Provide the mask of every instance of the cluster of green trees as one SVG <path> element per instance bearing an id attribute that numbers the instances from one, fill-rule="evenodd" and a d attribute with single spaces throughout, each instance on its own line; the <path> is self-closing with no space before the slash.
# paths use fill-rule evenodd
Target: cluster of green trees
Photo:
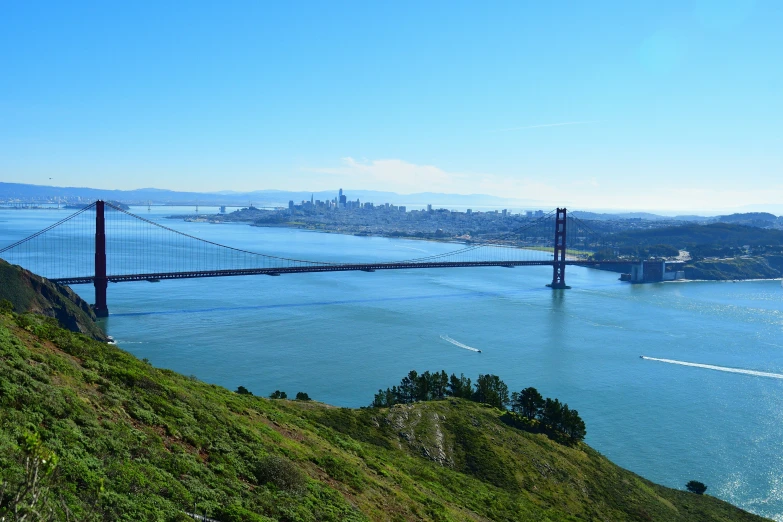
<path id="1" fill-rule="evenodd" d="M 686 490 L 692 493 L 702 495 L 707 491 L 707 486 L 701 482 L 692 480 L 686 484 Z"/>
<path id="2" fill-rule="evenodd" d="M 689 224 L 648 229 L 626 230 L 612 235 L 611 240 L 614 248 L 601 249 L 590 256 L 596 261 L 616 259 L 617 255 L 645 259 L 677 256 L 680 249 L 687 250 L 694 261 L 714 257 L 734 257 L 748 254 L 753 255 L 774 255 L 783 252 L 783 231 L 780 230 L 722 222 L 705 225 Z"/>
<path id="3" fill-rule="evenodd" d="M 647 246 L 625 245 L 618 246 L 617 248 L 608 248 L 599 250 L 590 255 L 590 259 L 598 261 L 607 260 L 615 260 L 619 256 L 641 259 L 662 258 L 675 257 L 679 255 L 679 249 L 667 244 L 656 244 Z"/>
<path id="4" fill-rule="evenodd" d="M 269 397 L 271 399 L 287 399 L 287 393 L 279 390 L 275 390 Z M 310 401 L 311 399 L 307 393 L 303 392 L 297 392 L 296 397 L 295 395 L 295 400 L 300 401 Z"/>
<path id="5" fill-rule="evenodd" d="M 783 231 L 779 230 L 759 228 L 727 223 L 714 223 L 706 225 L 688 224 L 683 225 L 648 229 L 629 230 L 615 234 L 612 238 L 613 243 L 620 246 L 638 246 L 667 245 L 688 250 L 695 245 L 713 245 L 721 247 L 741 247 L 745 245 L 755 246 L 759 245 L 778 246 L 783 245 Z"/>
<path id="6" fill-rule="evenodd" d="M 655 244 L 657 245 L 641 246 L 626 246 L 619 249 L 621 255 L 638 257 L 640 259 L 646 259 L 666 257 L 675 257 L 679 255 L 679 249 L 669 244 Z"/>
<path id="7" fill-rule="evenodd" d="M 269 399 L 287 399 L 287 393 L 284 391 L 276 390 L 270 394 Z M 295 400 L 300 401 L 310 401 L 311 399 L 307 393 L 303 392 L 297 392 Z M 234 392 L 241 395 L 252 395 L 254 394 L 245 387 L 240 385 Z"/>
<path id="8" fill-rule="evenodd" d="M 564 434 L 574 441 L 582 441 L 586 435 L 586 425 L 575 409 L 570 409 L 566 403 L 561 403 L 558 399 L 544 398 L 534 387 L 528 387 L 519 392 L 512 393 L 511 400 L 511 411 L 521 415 L 529 421 L 537 421 L 544 431 L 550 430 Z"/>
<path id="9" fill-rule="evenodd" d="M 470 379 L 461 374 L 458 378 L 454 373 L 450 376 L 444 371 L 430 373 L 428 370 L 421 374 L 412 369 L 401 381 L 400 385 L 378 391 L 373 400 L 372 407 L 389 407 L 395 404 L 407 404 L 420 401 L 441 400 L 451 396 L 486 403 L 502 409 L 510 402 L 508 388 L 496 375 L 480 375 L 474 387 Z"/>
<path id="10" fill-rule="evenodd" d="M 562 433 L 574 441 L 582 441 L 586 434 L 586 427 L 577 410 L 571 408 L 557 399 L 545 398 L 533 387 L 528 387 L 519 392 L 509 393 L 509 387 L 496 375 L 481 373 L 474 383 L 462 373 L 459 377 L 454 374 L 449 375 L 444 371 L 419 373 L 412 369 L 400 382 L 399 386 L 394 386 L 385 390 L 380 389 L 375 395 L 371 407 L 375 408 L 390 407 L 396 404 L 407 404 L 423 401 L 442 400 L 448 397 L 460 398 L 491 405 L 500 409 L 510 408 L 513 413 L 521 416 L 528 422 L 514 423 L 517 427 L 533 428 L 538 431 Z"/>

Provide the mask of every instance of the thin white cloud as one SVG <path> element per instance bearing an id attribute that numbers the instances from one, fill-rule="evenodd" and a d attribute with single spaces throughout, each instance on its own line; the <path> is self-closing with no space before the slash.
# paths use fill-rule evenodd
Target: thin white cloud
<path id="1" fill-rule="evenodd" d="M 679 213 L 698 213 L 703 210 L 729 209 L 744 206 L 766 204 L 772 201 L 783 201 L 783 184 L 770 184 L 763 188 L 731 189 L 724 187 L 695 187 L 682 183 L 661 183 L 650 186 L 647 182 L 649 171 L 639 170 L 627 175 L 624 183 L 608 182 L 605 177 L 573 174 L 563 167 L 520 167 L 515 174 L 477 172 L 452 172 L 433 165 L 419 165 L 399 159 L 360 160 L 345 156 L 339 165 L 301 168 L 300 172 L 307 177 L 307 186 L 317 190 L 332 189 L 337 186 L 359 189 L 386 191 L 404 194 L 423 192 L 454 194 L 485 194 L 520 200 L 534 200 L 546 205 L 565 205 L 574 209 L 609 209 L 675 211 Z M 279 188 L 301 190 L 302 176 L 290 177 L 293 185 Z"/>
<path id="2" fill-rule="evenodd" d="M 337 183 L 372 190 L 390 191 L 400 193 L 433 192 L 452 194 L 487 194 L 510 198 L 533 199 L 556 197 L 559 189 L 539 180 L 483 173 L 450 172 L 432 165 L 418 165 L 398 159 L 384 159 L 368 161 L 359 161 L 350 157 L 344 157 L 340 166 L 316 168 L 310 167 L 301 170 L 330 178 L 325 184 L 332 187 Z"/>
<path id="3" fill-rule="evenodd" d="M 368 161 L 359 161 L 351 157 L 344 157 L 342 161 L 342 167 L 308 168 L 303 170 L 310 172 L 332 175 L 338 178 L 350 179 L 363 188 L 372 188 L 376 190 L 408 191 L 413 192 L 424 190 L 429 190 L 443 192 L 453 192 L 453 187 L 461 182 L 468 182 L 467 176 L 454 173 L 449 173 L 435 166 L 414 164 L 397 159 L 384 159 Z"/>
<path id="4" fill-rule="evenodd" d="M 509 128 L 499 129 L 492 130 L 487 132 L 502 132 L 532 129 L 550 127 L 554 127 L 576 125 L 595 123 L 600 122 L 597 120 L 592 120 L 590 121 L 581 121 L 567 122 L 544 124 L 532 125 Z"/>

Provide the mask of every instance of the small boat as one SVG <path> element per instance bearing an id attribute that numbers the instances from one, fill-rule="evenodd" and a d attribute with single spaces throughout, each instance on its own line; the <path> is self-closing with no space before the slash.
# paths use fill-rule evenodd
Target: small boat
<path id="1" fill-rule="evenodd" d="M 481 350 L 477 350 L 477 353 L 482 353 L 482 351 Z"/>

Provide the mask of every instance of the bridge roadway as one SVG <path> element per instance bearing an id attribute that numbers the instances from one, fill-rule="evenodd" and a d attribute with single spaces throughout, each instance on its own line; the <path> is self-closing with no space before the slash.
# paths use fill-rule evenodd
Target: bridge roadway
<path id="1" fill-rule="evenodd" d="M 519 266 L 553 266 L 555 262 L 551 260 L 542 260 L 538 261 L 491 261 L 457 262 L 403 263 L 336 264 L 329 264 L 287 267 L 199 271 L 114 275 L 107 275 L 108 281 L 116 283 L 134 281 L 142 281 L 157 282 L 163 280 L 235 276 L 258 275 L 278 276 L 283 274 L 323 272 L 357 271 L 372 272 L 379 270 L 389 270 L 435 268 L 498 267 L 512 268 Z M 575 266 L 588 266 L 630 264 L 634 261 L 604 261 L 568 260 L 564 264 Z M 93 284 L 95 278 L 91 276 L 66 278 L 52 278 L 51 281 L 66 285 L 85 284 Z"/>

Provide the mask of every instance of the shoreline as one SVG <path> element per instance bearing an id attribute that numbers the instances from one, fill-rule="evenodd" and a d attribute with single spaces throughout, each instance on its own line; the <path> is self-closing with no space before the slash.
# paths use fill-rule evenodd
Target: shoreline
<path id="1" fill-rule="evenodd" d="M 222 221 L 218 222 L 205 219 L 206 220 L 197 222 L 215 225 L 234 224 L 247 224 L 247 226 L 258 228 L 282 228 L 291 229 L 309 232 L 344 235 L 358 237 L 379 238 L 418 241 L 423 241 L 439 243 L 448 243 L 460 245 L 470 245 L 474 243 L 452 239 L 427 238 L 412 236 L 392 236 L 383 234 L 344 232 L 339 231 L 286 225 L 248 223 L 243 221 Z M 773 278 L 723 279 L 684 279 L 669 281 L 664 281 L 636 284 L 677 283 L 714 282 L 730 283 L 743 282 L 778 281 L 783 282 L 783 277 L 775 277 Z M 195 222 L 181 215 L 171 215 L 164 219 L 173 219 L 191 222 Z M 613 271 L 600 268 L 596 266 L 586 266 L 585 268 L 607 272 L 619 273 Z M 521 249 L 541 250 L 541 247 L 517 247 Z"/>
<path id="2" fill-rule="evenodd" d="M 669 281 L 661 281 L 661 283 L 694 283 L 698 282 L 721 283 L 751 282 L 774 281 L 779 281 L 783 282 L 783 277 L 777 277 L 775 278 L 760 278 L 738 279 L 724 279 L 720 280 L 714 279 L 713 280 L 707 279 L 685 279 Z"/>

